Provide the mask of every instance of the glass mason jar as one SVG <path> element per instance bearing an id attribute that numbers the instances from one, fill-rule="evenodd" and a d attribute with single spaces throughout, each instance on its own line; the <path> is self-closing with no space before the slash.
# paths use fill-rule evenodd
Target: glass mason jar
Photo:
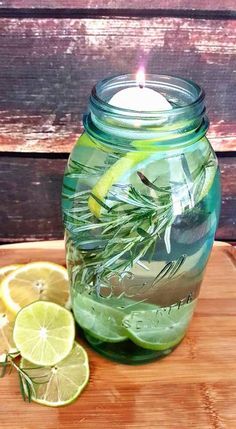
<path id="1" fill-rule="evenodd" d="M 62 200 L 66 242 L 67 263 L 71 285 L 72 304 L 75 318 L 89 344 L 97 351 L 110 358 L 124 363 L 140 363 L 153 360 L 170 353 L 183 339 L 195 309 L 204 271 L 213 243 L 220 210 L 220 182 L 216 156 L 205 135 L 208 127 L 208 120 L 205 114 L 204 94 L 201 88 L 193 82 L 185 79 L 162 75 L 147 75 L 146 86 L 164 95 L 174 108 L 169 110 L 154 112 L 138 112 L 112 106 L 109 101 L 114 94 L 122 89 L 135 86 L 136 82 L 130 74 L 100 81 L 92 90 L 88 112 L 84 117 L 84 132 L 72 150 L 64 176 Z"/>

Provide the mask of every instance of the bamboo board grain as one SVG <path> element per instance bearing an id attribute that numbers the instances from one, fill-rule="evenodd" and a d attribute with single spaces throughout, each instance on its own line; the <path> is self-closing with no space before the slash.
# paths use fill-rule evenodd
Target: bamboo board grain
<path id="1" fill-rule="evenodd" d="M 149 73 L 173 74 L 193 79 L 205 89 L 207 106 L 211 125 L 208 136 L 216 151 L 236 150 L 235 112 L 236 108 L 236 73 L 236 20 L 193 19 L 168 17 L 152 17 L 148 18 L 134 17 L 111 17 L 64 19 L 62 14 L 61 19 L 0 19 L 0 56 L 2 60 L 0 71 L 0 152 L 69 152 L 76 138 L 82 131 L 81 118 L 87 107 L 88 97 L 95 82 L 108 76 L 126 73 L 135 73 L 140 63 L 144 63 Z"/>
<path id="2" fill-rule="evenodd" d="M 215 243 L 208 265 L 196 312 L 186 337 L 181 344 L 171 355 L 160 361 L 145 365 L 132 367 L 108 361 L 87 348 L 90 360 L 91 375 L 90 383 L 79 399 L 72 405 L 59 409 L 50 409 L 39 405 L 22 403 L 16 378 L 13 373 L 9 378 L 0 380 L 0 425 L 1 429 L 122 429 L 234 429 L 236 425 L 236 265 L 236 250 L 225 243 Z M 25 262 L 41 259 L 64 262 L 64 245 L 62 241 L 0 246 L 0 265 L 16 262 Z"/>

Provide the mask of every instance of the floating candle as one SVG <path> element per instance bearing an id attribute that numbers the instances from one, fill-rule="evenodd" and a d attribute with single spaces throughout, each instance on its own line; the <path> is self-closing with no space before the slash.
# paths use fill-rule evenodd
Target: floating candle
<path id="1" fill-rule="evenodd" d="M 126 109 L 137 111 L 160 111 L 173 109 L 171 105 L 163 95 L 156 91 L 150 88 L 145 87 L 145 74 L 144 69 L 140 68 L 136 76 L 136 80 L 137 86 L 135 87 L 126 88 L 118 92 L 110 99 L 109 103 L 114 106 Z"/>

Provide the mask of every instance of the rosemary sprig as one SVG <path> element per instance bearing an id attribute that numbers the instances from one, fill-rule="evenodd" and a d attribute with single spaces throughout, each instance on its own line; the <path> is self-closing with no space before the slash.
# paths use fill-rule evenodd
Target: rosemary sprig
<path id="1" fill-rule="evenodd" d="M 159 238 L 163 237 L 167 252 L 171 252 L 170 234 L 172 225 L 175 219 L 174 207 L 172 197 L 173 193 L 184 202 L 183 212 L 190 210 L 198 203 L 199 196 L 204 182 L 206 169 L 213 166 L 214 160 L 210 152 L 203 166 L 192 173 L 190 173 L 186 159 L 182 158 L 182 166 L 184 174 L 184 182 L 170 182 L 169 186 L 157 186 L 157 179 L 150 181 L 141 171 L 137 171 L 137 176 L 144 187 L 142 192 L 130 184 L 113 184 L 105 200 L 101 201 L 97 195 L 93 195 L 84 183 L 79 191 L 75 174 L 101 177 L 107 167 L 104 163 L 102 167 L 95 166 L 90 169 L 78 162 L 70 161 L 68 170 L 70 181 L 64 184 L 63 197 L 69 204 L 64 205 L 69 208 L 64 210 L 64 222 L 66 227 L 68 247 L 78 249 L 80 256 L 80 265 L 76 266 L 77 262 L 73 260 L 73 256 L 69 258 L 74 266 L 72 270 L 73 282 L 76 288 L 83 289 L 93 288 L 98 292 L 101 285 L 109 286 L 111 277 L 115 275 L 119 278 L 124 278 L 136 263 L 142 264 L 141 260 L 144 256 L 150 262 L 156 248 L 156 243 Z M 184 263 L 185 257 L 182 256 L 176 263 L 172 262 L 166 266 L 163 272 L 158 274 L 159 278 L 154 281 L 164 277 L 174 277 Z M 88 200 L 89 196 L 94 198 L 103 209 L 99 220 L 95 220 L 88 206 Z M 117 155 L 109 156 L 108 165 L 112 165 L 117 159 Z"/>
<path id="2" fill-rule="evenodd" d="M 9 374 L 14 368 L 17 372 L 19 381 L 20 390 L 23 400 L 27 402 L 32 402 L 32 397 L 36 396 L 34 384 L 43 384 L 48 383 L 48 380 L 45 380 L 45 375 L 32 377 L 28 375 L 24 368 L 21 368 L 17 362 L 16 364 L 16 359 L 19 355 L 18 351 L 16 353 L 7 353 L 4 361 L 0 363 L 1 370 L 0 377 L 1 379 L 6 375 L 8 370 Z M 36 370 L 40 369 L 40 367 L 36 367 L 32 368 L 28 368 L 26 369 Z"/>

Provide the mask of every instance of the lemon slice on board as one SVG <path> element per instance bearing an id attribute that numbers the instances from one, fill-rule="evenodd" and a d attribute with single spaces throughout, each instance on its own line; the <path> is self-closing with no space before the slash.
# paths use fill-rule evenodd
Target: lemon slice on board
<path id="1" fill-rule="evenodd" d="M 13 334 L 13 338 L 17 348 L 20 352 L 22 357 L 37 365 L 55 365 L 69 354 L 73 345 L 75 334 L 75 326 L 74 319 L 71 312 L 53 302 L 39 301 L 31 304 L 23 308 L 18 314 L 16 318 Z"/>
<path id="2" fill-rule="evenodd" d="M 6 357 L 6 353 L 16 353 L 17 351 L 16 347 L 13 340 L 13 331 L 15 316 L 7 310 L 1 299 L 0 300 L 0 362 L 4 361 Z"/>
<path id="3" fill-rule="evenodd" d="M 68 308 L 70 306 L 69 289 L 68 276 L 67 271 L 63 266 L 48 262 L 34 262 L 25 265 L 7 275 L 2 281 L 1 285 L 2 299 L 8 310 L 16 314 L 23 307 L 35 301 L 40 300 L 52 301 Z"/>
<path id="4" fill-rule="evenodd" d="M 32 395 L 32 400 L 40 404 L 55 407 L 66 405 L 74 401 L 79 395 L 87 384 L 89 379 L 89 367 L 87 354 L 83 347 L 76 342 L 74 342 L 73 348 L 67 357 L 54 366 L 49 366 L 40 368 L 29 361 L 25 359 L 21 359 L 20 366 L 31 379 L 35 380 L 35 383 L 33 382 L 34 391 Z M 25 389 L 25 393 L 27 394 L 27 389 Z"/>
<path id="5" fill-rule="evenodd" d="M 5 276 L 14 271 L 23 265 L 21 264 L 13 264 L 11 265 L 5 266 L 0 268 L 0 285 L 1 283 L 1 282 Z M 0 298 L 1 296 L 1 286 L 0 288 Z"/>
<path id="6" fill-rule="evenodd" d="M 13 331 L 15 316 L 12 312 L 9 312 L 3 302 L 0 297 L 0 363 L 1 362 L 5 361 L 6 355 L 7 353 L 11 353 L 16 354 L 17 350 L 13 340 Z M 0 268 L 0 296 L 1 298 L 1 281 L 10 273 L 22 266 L 21 264 L 14 264 L 6 266 Z"/>

